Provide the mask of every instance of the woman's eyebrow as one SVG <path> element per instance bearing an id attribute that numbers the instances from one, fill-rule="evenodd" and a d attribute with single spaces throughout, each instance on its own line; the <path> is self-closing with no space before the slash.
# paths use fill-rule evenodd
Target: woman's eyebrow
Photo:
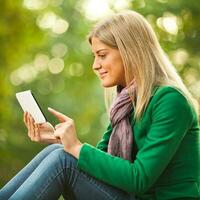
<path id="1" fill-rule="evenodd" d="M 107 49 L 100 49 L 95 52 L 98 53 L 105 50 L 109 50 Z M 95 53 L 93 52 L 92 52 L 93 54 Z"/>

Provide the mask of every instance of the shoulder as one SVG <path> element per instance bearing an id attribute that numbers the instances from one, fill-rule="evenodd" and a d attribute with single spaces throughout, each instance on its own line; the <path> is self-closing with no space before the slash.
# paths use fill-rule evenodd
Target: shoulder
<path id="1" fill-rule="evenodd" d="M 190 107 L 191 107 L 191 105 L 188 101 L 184 94 L 178 89 L 174 87 L 168 86 L 160 86 L 155 89 L 152 96 L 152 103 L 156 104 L 157 103 L 162 103 L 167 104 L 167 101 L 169 104 L 169 102 L 173 104 L 184 104 Z"/>
<path id="2" fill-rule="evenodd" d="M 152 96 L 153 96 L 154 99 L 158 99 L 162 97 L 163 97 L 167 98 L 176 96 L 177 97 L 186 99 L 182 92 L 178 89 L 174 87 L 170 86 L 158 86 L 160 87 L 156 87 L 154 91 Z"/>
<path id="3" fill-rule="evenodd" d="M 151 101 L 149 105 L 151 107 L 151 111 L 156 114 L 163 115 L 175 115 L 180 117 L 188 118 L 192 119 L 194 117 L 195 113 L 195 111 L 192 105 L 187 99 L 183 93 L 178 89 L 174 87 L 168 86 L 159 86 L 154 92 Z"/>

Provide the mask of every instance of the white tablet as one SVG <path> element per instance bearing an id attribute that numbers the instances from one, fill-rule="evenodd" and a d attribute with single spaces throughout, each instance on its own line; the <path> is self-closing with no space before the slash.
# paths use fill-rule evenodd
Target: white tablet
<path id="1" fill-rule="evenodd" d="M 16 97 L 24 112 L 26 111 L 30 113 L 34 119 L 36 123 L 42 123 L 46 122 L 46 119 L 40 108 L 40 107 L 30 90 L 25 91 L 16 93 Z"/>

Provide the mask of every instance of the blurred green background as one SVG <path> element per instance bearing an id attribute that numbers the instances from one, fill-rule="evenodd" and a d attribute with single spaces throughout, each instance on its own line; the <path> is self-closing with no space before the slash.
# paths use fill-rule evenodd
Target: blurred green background
<path id="1" fill-rule="evenodd" d="M 23 113 L 15 98 L 15 93 L 24 90 L 31 89 L 35 95 L 48 119 L 54 126 L 57 122 L 47 111 L 48 106 L 52 107 L 64 113 L 75 120 L 78 134 L 81 141 L 90 143 L 94 145 L 100 138 L 108 122 L 104 104 L 103 91 L 99 81 L 93 73 L 91 68 L 92 58 L 89 46 L 86 39 L 86 35 L 94 23 L 103 17 L 111 13 L 126 9 L 132 9 L 137 11 L 144 15 L 154 28 L 163 48 L 168 55 L 191 92 L 199 101 L 200 97 L 200 6 L 199 1 L 195 0 L 83 0 L 8 0 L 4 1 L 2 0 L 0 6 L 0 188 L 37 153 L 45 146 L 43 145 L 31 142 L 27 136 L 27 132 L 22 120 Z"/>

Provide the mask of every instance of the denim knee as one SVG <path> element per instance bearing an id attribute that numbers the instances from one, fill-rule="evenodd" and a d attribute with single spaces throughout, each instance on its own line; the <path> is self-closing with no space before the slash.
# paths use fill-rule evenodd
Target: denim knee
<path id="1" fill-rule="evenodd" d="M 77 159 L 75 157 L 68 153 L 64 150 L 62 145 L 60 146 L 63 148 L 58 148 L 51 152 L 48 156 L 49 161 L 55 166 L 55 165 L 59 165 L 61 164 L 63 168 L 76 167 L 77 163 Z"/>
<path id="2" fill-rule="evenodd" d="M 62 144 L 54 143 L 56 144 L 51 144 L 45 147 L 44 150 L 52 151 L 58 149 L 59 148 L 63 148 L 63 145 Z"/>

